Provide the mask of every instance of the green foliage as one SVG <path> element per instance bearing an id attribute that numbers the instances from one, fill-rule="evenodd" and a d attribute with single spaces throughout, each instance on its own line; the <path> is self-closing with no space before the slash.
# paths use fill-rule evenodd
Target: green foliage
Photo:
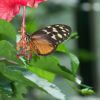
<path id="1" fill-rule="evenodd" d="M 28 69 L 42 78 L 46 79 L 51 82 L 55 79 L 55 74 L 52 73 L 44 70 L 37 67 L 32 67 L 28 66 Z"/>
<path id="2" fill-rule="evenodd" d="M 1 57 L 11 60 L 15 60 L 16 58 L 16 52 L 15 48 L 10 42 L 5 40 L 1 40 L 0 43 L 0 49 L 1 53 L 0 51 L 0 57 Z M 15 55 L 12 55 L 13 54 Z"/>
<path id="3" fill-rule="evenodd" d="M 44 91 L 49 94 L 58 99 L 62 100 L 66 100 L 65 96 L 64 95 L 61 91 L 53 82 L 54 81 L 56 77 L 54 76 L 60 76 L 72 82 L 76 83 L 75 80 L 77 72 L 77 70 L 79 66 L 79 61 L 77 57 L 69 51 L 67 47 L 63 44 L 59 45 L 56 52 L 60 52 L 60 54 L 64 54 L 69 58 L 71 63 L 69 64 L 71 65 L 70 70 L 66 64 L 66 66 L 62 65 L 56 55 L 57 54 L 53 54 L 45 57 L 33 55 L 33 59 L 32 60 L 29 64 L 25 65 L 25 59 L 24 61 L 23 59 L 24 63 L 23 65 L 21 60 L 16 58 L 16 51 L 15 47 L 16 39 L 16 31 L 12 24 L 2 20 L 0 20 L 0 100 L 24 100 L 26 99 L 22 96 L 27 92 L 27 87 L 39 88 L 40 90 Z M 31 31 L 32 27 L 31 28 L 30 22 L 27 27 L 27 30 L 30 31 Z M 30 29 L 28 30 L 28 28 L 30 25 Z"/>
<path id="4" fill-rule="evenodd" d="M 32 32 L 36 31 L 37 27 L 37 24 L 33 21 L 31 19 L 31 22 L 29 18 L 28 21 L 26 23 L 26 32 L 30 33 L 34 33 Z"/>
<path id="5" fill-rule="evenodd" d="M 75 75 L 76 75 L 79 65 L 79 61 L 77 57 L 73 54 L 71 53 L 69 53 L 69 56 L 71 60 L 72 69 L 72 73 Z"/>
<path id="6" fill-rule="evenodd" d="M 16 31 L 14 27 L 12 27 L 14 26 L 10 24 L 12 23 L 9 23 L 3 20 L 0 20 L 0 40 L 7 40 L 13 44 L 15 43 L 16 37 Z"/>
<path id="7" fill-rule="evenodd" d="M 92 90 L 93 89 L 88 88 L 85 88 L 81 90 L 80 93 L 84 95 L 92 95 L 96 93 Z"/>
<path id="8" fill-rule="evenodd" d="M 72 81 L 74 81 L 75 78 L 74 75 L 68 72 L 66 72 L 62 70 L 61 71 L 61 66 L 58 65 L 60 65 L 57 58 L 56 57 L 51 55 L 52 56 L 40 57 L 36 60 L 35 61 L 33 57 L 33 60 L 31 62 L 31 66 L 35 67 L 39 67 L 40 68 L 51 72 L 56 74 L 57 75 L 61 75 L 61 76 L 66 78 Z M 42 65 L 42 66 L 41 67 L 41 65 Z M 66 68 L 67 70 L 67 67 Z"/>
<path id="9" fill-rule="evenodd" d="M 95 54 L 89 51 L 83 50 L 81 50 L 77 52 L 77 54 L 80 60 L 87 62 L 87 61 L 91 61 L 96 60 Z"/>

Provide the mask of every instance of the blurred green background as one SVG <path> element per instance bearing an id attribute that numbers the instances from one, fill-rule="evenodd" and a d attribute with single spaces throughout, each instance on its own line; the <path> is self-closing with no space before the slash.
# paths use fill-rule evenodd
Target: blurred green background
<path id="1" fill-rule="evenodd" d="M 86 84 L 90 86 L 95 90 L 96 94 L 89 98 L 91 98 L 91 99 L 82 96 L 74 89 L 69 86 L 75 84 L 68 81 L 70 80 L 64 79 L 58 76 L 54 82 L 62 91 L 66 96 L 68 99 L 69 100 L 93 100 L 97 100 L 97 98 L 100 99 L 99 96 L 100 98 L 100 32 L 100 24 L 100 0 L 48 0 L 47 2 L 43 3 L 40 4 L 38 8 L 30 9 L 32 8 L 27 8 L 26 27 L 26 32 L 30 34 L 42 27 L 49 25 L 56 24 L 65 24 L 69 25 L 72 29 L 72 32 L 74 32 L 78 33 L 78 39 L 74 39 L 68 42 L 65 41 L 64 45 L 65 44 L 71 52 L 73 52 L 78 57 L 80 62 L 80 66 L 78 71 L 78 75 L 79 79 L 81 79 L 83 84 Z M 32 89 L 33 88 L 28 88 L 28 93 L 25 94 L 25 96 L 26 100 L 56 100 L 56 99 L 42 91 L 36 88 Z M 15 25 L 17 30 L 19 30 L 21 25 L 21 22 L 22 10 L 21 10 L 19 15 L 13 19 L 12 23 Z M 61 64 L 70 66 L 69 65 L 69 59 L 63 54 L 57 54 L 58 59 L 59 59 Z M 32 65 L 35 65 L 35 61 L 34 60 Z"/>

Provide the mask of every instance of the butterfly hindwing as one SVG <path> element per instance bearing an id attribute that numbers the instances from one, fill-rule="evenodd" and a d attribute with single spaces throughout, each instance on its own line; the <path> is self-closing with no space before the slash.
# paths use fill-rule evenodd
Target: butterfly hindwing
<path id="1" fill-rule="evenodd" d="M 69 36 L 71 32 L 71 28 L 69 26 L 61 24 L 54 24 L 56 25 L 51 25 L 41 29 L 37 31 L 31 35 L 29 37 L 29 43 L 30 45 L 31 51 L 34 50 L 32 51 L 39 55 L 46 55 L 52 53 L 56 48 L 59 44 L 69 37 Z"/>
<path id="2" fill-rule="evenodd" d="M 48 40 L 47 39 L 42 37 L 43 36 L 37 36 L 39 35 L 35 36 L 34 36 L 30 43 L 30 47 L 32 52 L 36 53 L 38 55 L 46 55 L 52 53 L 55 49 L 55 48 L 52 42 Z"/>

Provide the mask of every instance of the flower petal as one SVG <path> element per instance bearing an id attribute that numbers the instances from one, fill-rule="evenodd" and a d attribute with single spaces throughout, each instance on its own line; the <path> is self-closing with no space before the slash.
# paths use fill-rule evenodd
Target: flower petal
<path id="1" fill-rule="evenodd" d="M 32 7 L 38 7 L 38 4 L 47 0 L 28 0 L 27 5 L 27 6 Z"/>
<path id="2" fill-rule="evenodd" d="M 14 17 L 19 13 L 20 7 L 21 6 L 26 6 L 33 7 L 37 7 L 39 3 L 43 2 L 44 1 L 46 0 L 0 0 L 0 19 L 5 19 L 3 20 L 11 21 L 13 17 Z"/>
<path id="3" fill-rule="evenodd" d="M 17 14 L 18 14 L 20 7 L 20 5 L 17 5 L 15 1 L 16 0 L 0 0 L 0 19 L 4 19 L 8 21 L 9 21 Z"/>
<path id="4" fill-rule="evenodd" d="M 26 6 L 28 1 L 29 0 L 15 0 L 15 2 L 18 6 L 18 4 L 22 6 Z"/>

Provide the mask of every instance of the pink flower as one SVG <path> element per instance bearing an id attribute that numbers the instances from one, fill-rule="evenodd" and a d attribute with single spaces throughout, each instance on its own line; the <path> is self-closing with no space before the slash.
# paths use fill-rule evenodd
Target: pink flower
<path id="1" fill-rule="evenodd" d="M 14 17 L 19 13 L 21 5 L 22 6 L 26 6 L 33 7 L 37 7 L 39 3 L 43 2 L 44 1 L 46 0 L 0 0 L 0 19 L 5 19 L 3 20 L 11 21 L 13 18 Z"/>
<path id="2" fill-rule="evenodd" d="M 45 0 L 28 0 L 27 6 L 34 7 L 38 7 L 38 4 L 44 1 L 47 1 Z"/>

